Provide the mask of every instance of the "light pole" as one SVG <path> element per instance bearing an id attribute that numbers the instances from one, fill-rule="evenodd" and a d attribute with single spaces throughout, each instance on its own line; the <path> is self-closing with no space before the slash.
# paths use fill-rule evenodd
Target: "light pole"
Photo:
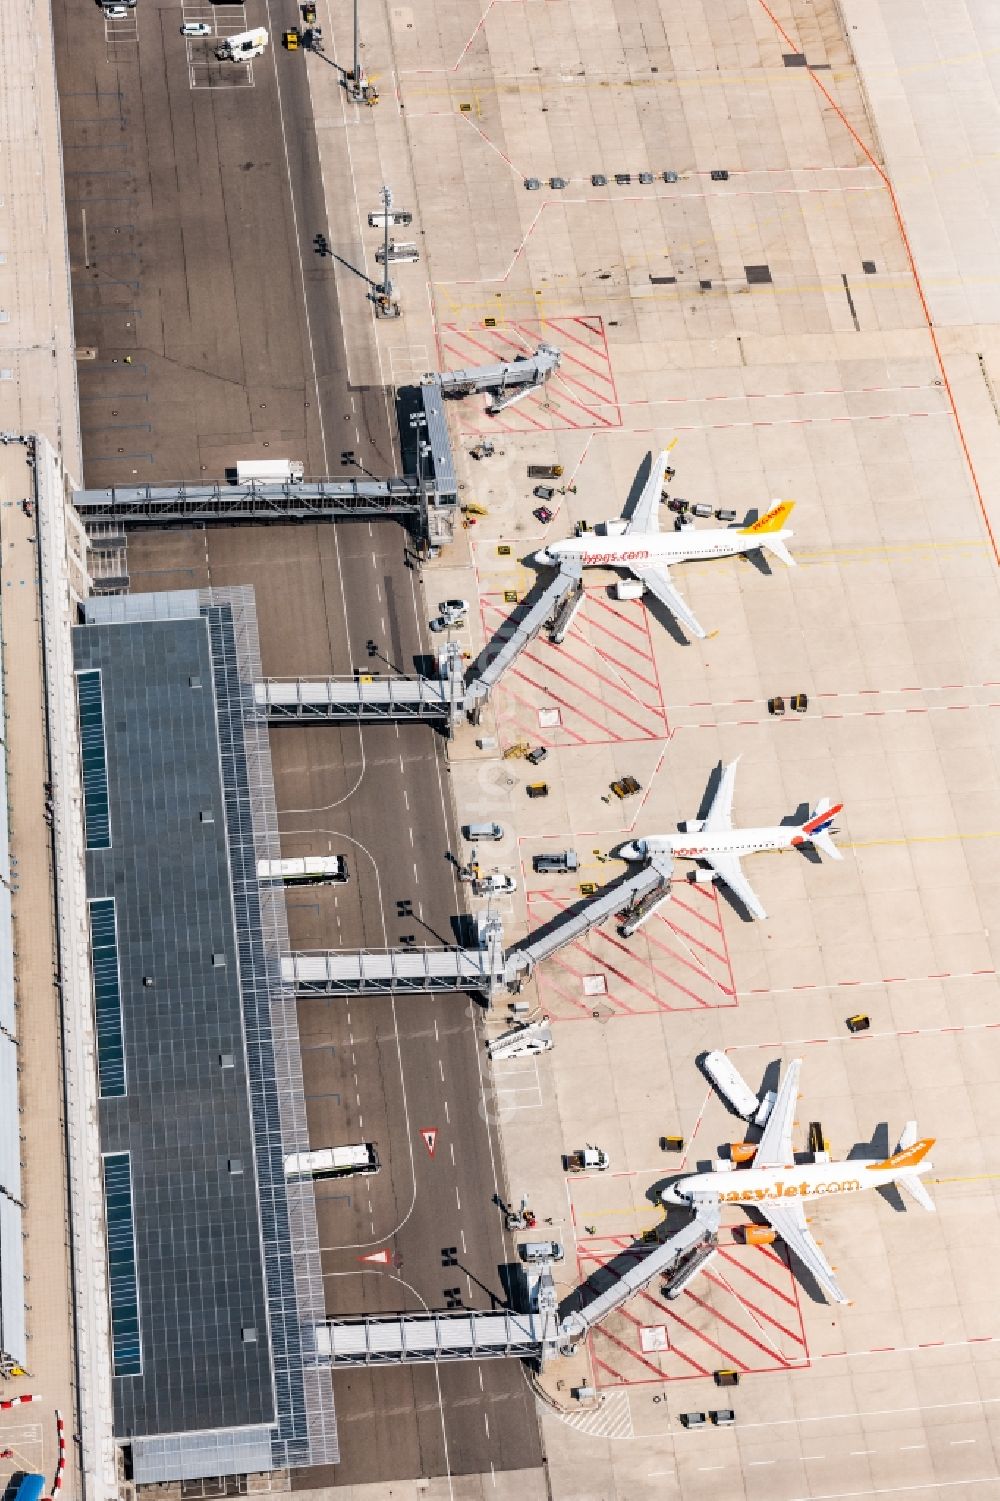
<path id="1" fill-rule="evenodd" d="M 359 0 L 353 0 L 353 62 L 352 77 L 355 96 L 359 98 L 363 85 L 363 80 L 361 74 L 359 25 Z"/>
<path id="2" fill-rule="evenodd" d="M 384 237 L 383 246 L 383 283 L 370 296 L 375 305 L 376 315 L 383 317 L 398 317 L 400 313 L 399 305 L 392 301 L 393 289 L 389 274 L 390 258 L 390 241 L 389 232 L 393 201 L 391 189 L 383 184 L 380 194 L 382 204 Z"/>

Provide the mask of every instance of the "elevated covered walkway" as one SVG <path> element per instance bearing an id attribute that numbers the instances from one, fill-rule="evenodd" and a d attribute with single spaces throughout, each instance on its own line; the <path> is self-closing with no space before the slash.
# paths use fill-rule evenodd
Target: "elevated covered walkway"
<path id="1" fill-rule="evenodd" d="M 427 489 L 409 477 L 383 481 L 354 479 L 339 481 L 325 479 L 286 484 L 141 486 L 76 491 L 72 499 L 85 524 L 114 522 L 122 529 L 220 524 L 357 519 L 409 518 L 419 516 L 427 503 Z"/>
<path id="2" fill-rule="evenodd" d="M 554 1347 L 557 1336 L 557 1316 L 551 1312 L 518 1313 L 506 1310 L 493 1313 L 461 1312 L 402 1315 L 395 1317 L 333 1320 L 314 1327 L 318 1360 L 335 1365 L 369 1365 L 498 1358 L 537 1358 L 544 1347 Z"/>
<path id="3" fill-rule="evenodd" d="M 695 1219 L 618 1275 L 609 1287 L 582 1308 L 559 1317 L 550 1276 L 543 1274 L 544 1292 L 540 1289 L 535 1310 L 522 1313 L 512 1311 L 411 1314 L 370 1318 L 330 1320 L 313 1327 L 318 1360 L 335 1365 L 367 1365 L 496 1358 L 532 1359 L 542 1363 L 553 1355 L 571 1353 L 595 1327 L 629 1299 L 659 1277 L 667 1279 L 666 1297 L 690 1280 L 715 1252 L 720 1213 L 718 1198 L 708 1197 L 695 1207 Z"/>
<path id="4" fill-rule="evenodd" d="M 538 598 L 519 621 L 506 623 L 493 641 L 489 642 L 467 676 L 465 695 L 465 710 L 474 719 L 498 681 L 547 624 L 551 624 L 552 640 L 562 640 L 583 598 L 581 566 L 561 568 Z"/>
<path id="5" fill-rule="evenodd" d="M 464 698 L 461 682 L 433 679 L 362 676 L 349 678 L 269 680 L 255 685 L 255 700 L 265 710 L 269 723 L 389 722 L 418 719 L 449 723 L 461 715 Z"/>
<path id="6" fill-rule="evenodd" d="M 631 1297 L 659 1278 L 667 1279 L 666 1297 L 670 1297 L 675 1283 L 687 1283 L 715 1252 L 717 1233 L 720 1221 L 719 1200 L 712 1195 L 696 1206 L 695 1218 L 678 1232 L 657 1245 L 651 1252 L 622 1270 L 605 1290 L 581 1308 L 564 1316 L 559 1325 L 560 1341 L 565 1345 L 576 1346 L 599 1324 Z"/>
<path id="7" fill-rule="evenodd" d="M 383 950 L 298 952 L 282 957 L 282 980 L 304 996 L 353 996 L 365 994 L 402 994 L 476 992 L 491 998 L 504 989 L 504 957 L 500 924 L 496 920 L 487 927 L 484 944 L 481 949 L 410 947 Z"/>
<path id="8" fill-rule="evenodd" d="M 673 865 L 671 857 L 656 856 L 647 865 L 623 882 L 609 887 L 571 909 L 507 952 L 505 978 L 509 989 L 516 990 L 530 976 L 536 965 L 582 937 L 613 915 L 624 912 L 623 931 L 635 932 L 671 894 L 670 878 Z"/>
<path id="9" fill-rule="evenodd" d="M 559 367 L 562 351 L 544 343 L 538 346 L 534 354 L 513 360 L 435 374 L 428 377 L 426 384 L 438 387 L 445 396 L 457 398 L 481 392 L 491 392 L 488 412 L 495 414 L 523 398 L 546 383 Z"/>

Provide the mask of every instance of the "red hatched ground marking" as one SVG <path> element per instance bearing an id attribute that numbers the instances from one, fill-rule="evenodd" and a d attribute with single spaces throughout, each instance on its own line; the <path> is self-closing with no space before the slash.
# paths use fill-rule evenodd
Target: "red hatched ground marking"
<path id="1" fill-rule="evenodd" d="M 441 370 L 464 369 L 530 355 L 543 342 L 559 348 L 562 356 L 559 371 L 537 393 L 527 396 L 495 417 L 485 415 L 485 397 L 470 398 L 461 407 L 460 425 L 464 432 L 475 434 L 494 431 L 526 433 L 574 429 L 609 429 L 623 426 L 602 316 L 591 316 L 499 321 L 496 327 L 488 328 L 481 322 L 465 328 L 453 323 L 440 325 L 437 336 Z"/>
<path id="2" fill-rule="evenodd" d="M 589 590 L 566 639 L 558 647 L 540 635 L 516 660 L 502 678 L 496 690 L 497 716 L 505 743 L 526 739 L 549 748 L 666 739 L 670 734 L 653 650 L 648 613 L 641 601 L 611 601 L 603 589 Z M 486 639 L 494 638 L 513 611 L 499 594 L 486 594 L 480 602 Z M 541 729 L 539 712 L 558 709 L 560 724 Z"/>
<path id="3" fill-rule="evenodd" d="M 590 1019 L 596 1012 L 604 1021 L 653 1012 L 685 1011 L 737 1005 L 736 988 L 716 890 L 712 888 L 681 881 L 674 883 L 672 899 L 629 939 L 619 937 L 615 918 L 547 959 L 536 971 L 540 1005 L 553 1021 Z M 527 891 L 529 930 L 536 930 L 575 902 L 570 892 L 540 888 Z M 585 994 L 585 978 L 602 974 L 607 992 L 597 995 Z"/>
<path id="4" fill-rule="evenodd" d="M 663 1298 L 659 1278 L 609 1317 L 590 1337 L 591 1355 L 597 1386 L 612 1387 L 703 1377 L 720 1368 L 731 1367 L 743 1372 L 762 1373 L 804 1365 L 809 1357 L 797 1286 L 783 1247 L 748 1247 L 728 1239 L 720 1242 L 718 1256 L 675 1301 Z M 581 1279 L 595 1278 L 591 1285 L 598 1291 L 608 1284 L 600 1269 L 618 1257 L 634 1265 L 654 1248 L 634 1248 L 628 1237 L 600 1237 L 578 1243 L 578 1268 Z M 665 1328 L 668 1348 L 661 1350 L 643 1349 L 643 1329 Z"/>

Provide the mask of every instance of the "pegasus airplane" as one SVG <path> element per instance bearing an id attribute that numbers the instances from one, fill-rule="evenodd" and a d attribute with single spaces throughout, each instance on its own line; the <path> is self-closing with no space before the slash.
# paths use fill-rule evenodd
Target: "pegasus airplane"
<path id="1" fill-rule="evenodd" d="M 687 529 L 662 533 L 659 528 L 660 505 L 669 452 L 661 451 L 630 518 L 607 524 L 608 530 L 604 536 L 588 530 L 573 538 L 555 542 L 534 554 L 533 561 L 541 565 L 565 567 L 569 569 L 595 566 L 625 568 L 697 638 L 704 638 L 706 633 L 671 581 L 668 565 L 692 560 L 733 556 L 763 549 L 789 566 L 795 566 L 785 542 L 794 534 L 784 524 L 793 508 L 793 502 L 776 503 L 763 517 L 742 528 Z"/>
<path id="2" fill-rule="evenodd" d="M 918 1139 L 916 1122 L 906 1123 L 894 1152 L 883 1160 L 856 1159 L 837 1162 L 826 1161 L 826 1153 L 818 1153 L 812 1162 L 796 1164 L 791 1138 L 797 1099 L 801 1060 L 794 1060 L 789 1066 L 749 1166 L 733 1168 L 730 1162 L 716 1164 L 712 1170 L 680 1179 L 661 1193 L 664 1203 L 706 1209 L 729 1203 L 758 1211 L 796 1257 L 836 1302 L 847 1302 L 832 1269 L 806 1225 L 806 1209 L 818 1203 L 852 1196 L 866 1190 L 896 1185 L 928 1212 L 936 1208 L 919 1176 L 933 1169 L 927 1156 L 934 1139 Z"/>
<path id="3" fill-rule="evenodd" d="M 732 825 L 732 806 L 738 758 L 724 768 L 719 787 L 705 818 L 689 820 L 681 824 L 679 834 L 654 836 L 621 845 L 619 855 L 628 861 L 646 861 L 655 856 L 683 857 L 702 862 L 694 872 L 695 882 L 707 884 L 719 878 L 732 891 L 754 918 L 765 919 L 767 914 L 742 871 L 741 860 L 744 855 L 810 845 L 831 859 L 842 860 L 842 856 L 832 841 L 833 821 L 844 805 L 832 805 L 827 798 L 821 798 L 812 814 L 799 824 L 735 830 Z"/>

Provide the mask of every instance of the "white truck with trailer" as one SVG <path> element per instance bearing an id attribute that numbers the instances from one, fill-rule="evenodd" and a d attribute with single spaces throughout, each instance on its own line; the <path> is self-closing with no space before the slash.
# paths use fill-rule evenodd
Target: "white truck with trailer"
<path id="1" fill-rule="evenodd" d="M 235 483 L 242 486 L 256 484 L 294 484 L 303 482 L 304 467 L 302 462 L 289 459 L 255 459 L 238 461 L 231 473 L 235 474 Z"/>

